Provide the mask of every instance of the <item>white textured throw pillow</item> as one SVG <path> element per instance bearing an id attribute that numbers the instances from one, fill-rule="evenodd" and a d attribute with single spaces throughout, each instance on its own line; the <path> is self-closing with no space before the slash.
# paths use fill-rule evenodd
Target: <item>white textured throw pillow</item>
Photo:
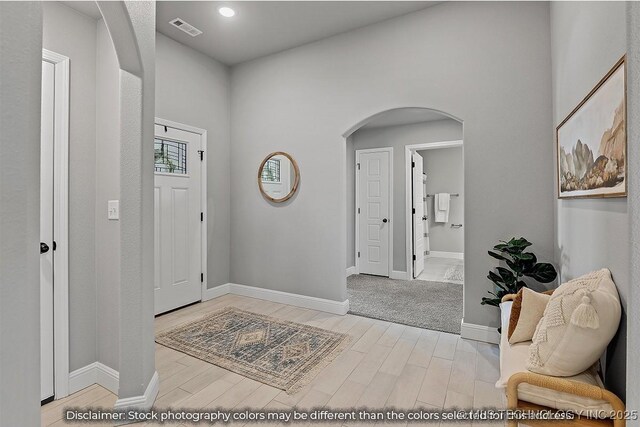
<path id="1" fill-rule="evenodd" d="M 621 315 L 621 310 L 618 292 L 608 269 L 602 269 L 562 284 L 553 294 L 537 327 L 529 351 L 528 369 L 533 372 L 554 376 L 573 376 L 585 371 L 599 359 L 618 329 Z"/>

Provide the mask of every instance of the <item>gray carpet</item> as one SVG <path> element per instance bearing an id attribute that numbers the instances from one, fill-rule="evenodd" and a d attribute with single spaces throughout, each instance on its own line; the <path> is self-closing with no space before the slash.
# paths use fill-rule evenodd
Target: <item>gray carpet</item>
<path id="1" fill-rule="evenodd" d="M 384 277 L 365 275 L 353 275 L 347 278 L 347 291 L 350 307 L 350 313 L 363 316 L 434 330 L 460 334 L 463 298 L 463 286 L 459 284 L 415 280 L 411 281 L 399 280 L 394 280 Z"/>

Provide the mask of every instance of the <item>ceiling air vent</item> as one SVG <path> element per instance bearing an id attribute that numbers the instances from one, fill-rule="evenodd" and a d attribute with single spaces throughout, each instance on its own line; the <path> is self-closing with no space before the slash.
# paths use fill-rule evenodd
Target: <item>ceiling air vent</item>
<path id="1" fill-rule="evenodd" d="M 202 31 L 187 23 L 183 20 L 179 18 L 176 18 L 168 22 L 172 25 L 193 37 L 195 37 L 203 33 L 202 32 Z"/>

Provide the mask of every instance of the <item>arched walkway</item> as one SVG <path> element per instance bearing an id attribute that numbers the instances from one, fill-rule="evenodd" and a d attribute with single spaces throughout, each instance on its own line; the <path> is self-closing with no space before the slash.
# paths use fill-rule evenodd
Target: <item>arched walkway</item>
<path id="1" fill-rule="evenodd" d="M 362 264 L 362 244 L 358 238 L 359 220 L 362 216 L 358 214 L 357 192 L 356 150 L 361 153 L 379 149 L 389 149 L 391 157 L 391 192 L 389 218 L 389 264 L 388 275 L 390 279 L 413 280 L 414 259 L 413 254 L 416 250 L 413 245 L 414 230 L 412 209 L 413 197 L 411 179 L 412 175 L 411 162 L 413 153 L 421 149 L 458 147 L 459 159 L 456 163 L 460 168 L 460 178 L 454 192 L 463 190 L 462 153 L 463 121 L 455 115 L 433 108 L 409 106 L 388 108 L 368 115 L 351 126 L 342 134 L 346 143 L 346 174 L 345 178 L 346 198 L 345 222 L 346 226 L 346 275 L 362 272 L 358 266 Z M 453 234 L 451 242 L 457 242 L 452 246 L 460 246 L 459 255 L 463 252 L 464 229 L 451 232 L 447 229 L 446 233 Z M 464 305 L 464 294 L 453 299 L 460 299 L 460 304 L 456 308 L 455 321 L 448 322 L 456 327 L 458 333 Z M 457 203 L 457 219 L 462 222 L 464 199 L 462 196 Z M 438 259 L 434 258 L 428 265 L 435 265 Z M 350 294 L 351 299 L 357 300 L 357 294 Z M 461 260 L 456 270 L 461 270 Z"/>

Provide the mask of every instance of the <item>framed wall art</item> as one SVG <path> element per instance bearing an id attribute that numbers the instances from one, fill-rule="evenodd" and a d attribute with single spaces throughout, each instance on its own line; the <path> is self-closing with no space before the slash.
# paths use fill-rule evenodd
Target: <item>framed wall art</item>
<path id="1" fill-rule="evenodd" d="M 627 197 L 627 143 L 626 120 L 626 80 L 625 57 L 623 57 L 556 129 L 558 193 L 559 198 L 582 198 Z"/>

